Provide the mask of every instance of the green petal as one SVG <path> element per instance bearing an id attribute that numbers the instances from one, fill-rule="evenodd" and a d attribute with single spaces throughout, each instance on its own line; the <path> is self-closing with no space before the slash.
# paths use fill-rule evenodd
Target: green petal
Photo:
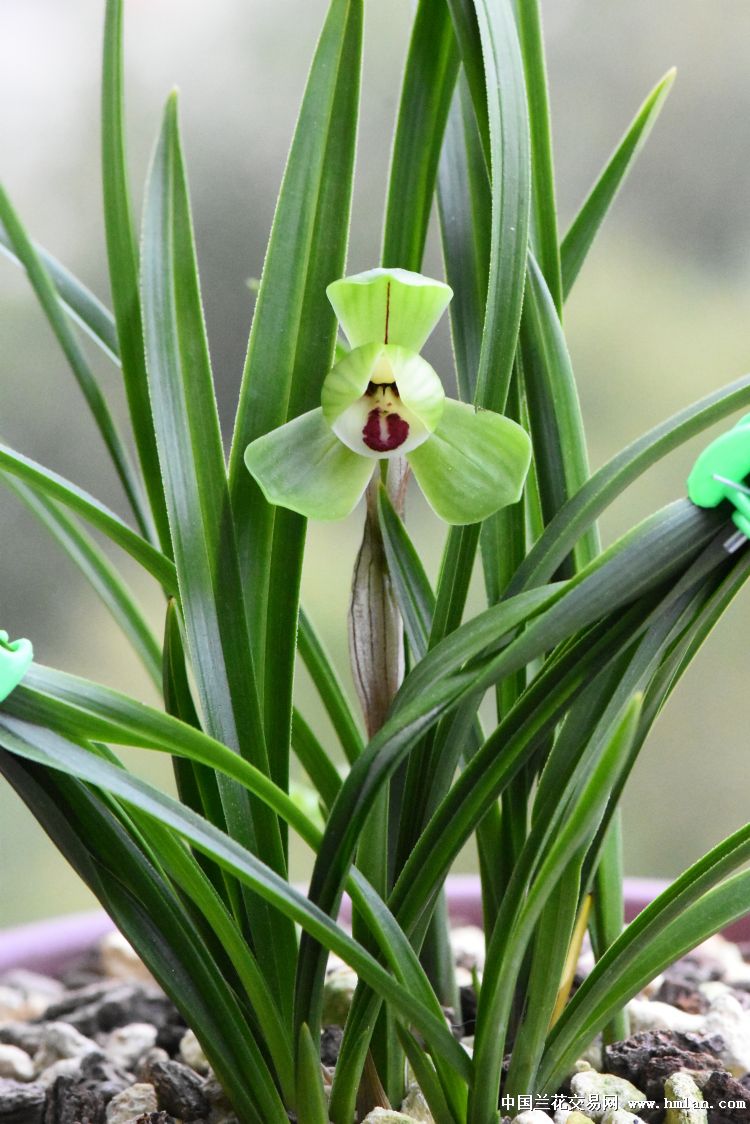
<path id="1" fill-rule="evenodd" d="M 471 406 L 447 398 L 442 419 L 431 438 L 407 456 L 417 481 L 430 505 L 439 517 L 449 524 L 462 525 L 481 521 L 501 508 L 519 501 L 531 458 L 531 442 L 525 431 L 510 419 L 490 411 L 476 410 Z"/>
<path id="2" fill-rule="evenodd" d="M 323 383 L 321 397 L 322 406 L 325 419 L 329 425 L 333 425 L 338 417 L 365 393 L 374 367 L 382 351 L 382 345 L 373 343 L 353 350 L 336 363 L 327 375 Z"/>
<path id="3" fill-rule="evenodd" d="M 453 295 L 449 285 L 406 270 L 378 268 L 333 282 L 327 289 L 328 297 L 352 348 L 375 342 L 397 344 L 418 353 L 434 328 Z"/>
<path id="4" fill-rule="evenodd" d="M 346 409 L 363 396 L 371 379 L 378 382 L 387 381 L 378 376 L 383 366 L 390 371 L 405 405 L 416 414 L 430 432 L 435 429 L 442 415 L 444 391 L 439 377 L 429 363 L 414 351 L 400 346 L 372 343 L 353 349 L 335 364 L 324 380 L 321 399 L 325 420 L 332 426 Z"/>
<path id="5" fill-rule="evenodd" d="M 324 420 L 322 410 L 318 408 L 300 416 L 252 442 L 245 451 L 246 466 L 270 503 L 288 508 L 308 518 L 323 520 L 341 520 L 353 510 L 366 487 L 373 468 L 372 462 L 352 452 L 341 443 Z"/>

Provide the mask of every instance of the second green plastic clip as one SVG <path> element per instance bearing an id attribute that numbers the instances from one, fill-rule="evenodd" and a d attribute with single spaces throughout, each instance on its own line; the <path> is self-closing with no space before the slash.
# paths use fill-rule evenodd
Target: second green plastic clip
<path id="1" fill-rule="evenodd" d="M 750 415 L 745 415 L 731 431 L 721 435 L 708 445 L 698 457 L 688 478 L 687 485 L 690 501 L 701 507 L 715 507 L 727 499 L 734 507 L 733 521 L 740 533 L 731 537 L 724 546 L 731 552 L 739 548 L 750 536 L 750 487 L 744 482 L 750 474 Z"/>

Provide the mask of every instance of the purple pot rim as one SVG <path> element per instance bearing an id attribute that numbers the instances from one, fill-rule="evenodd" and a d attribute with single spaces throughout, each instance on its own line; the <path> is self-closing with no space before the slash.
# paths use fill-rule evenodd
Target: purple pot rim
<path id="1" fill-rule="evenodd" d="M 0 932 L 0 974 L 14 968 L 20 968 L 52 975 L 60 974 L 103 936 L 114 929 L 113 921 L 102 911 L 89 911 L 21 925 Z M 457 924 L 481 925 L 481 902 L 479 876 L 470 874 L 450 875 L 447 886 L 450 915 Z M 652 878 L 626 878 L 625 883 L 625 921 L 630 921 L 669 884 L 667 880 Z M 750 913 L 726 929 L 725 936 L 740 942 L 750 942 Z M 351 904 L 346 898 L 342 904 L 341 919 L 345 924 L 351 917 Z"/>

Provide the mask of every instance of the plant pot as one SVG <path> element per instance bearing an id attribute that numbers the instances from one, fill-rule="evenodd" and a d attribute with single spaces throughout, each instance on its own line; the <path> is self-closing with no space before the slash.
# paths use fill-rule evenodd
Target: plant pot
<path id="1" fill-rule="evenodd" d="M 0 932 L 0 973 L 12 968 L 19 967 L 52 975 L 59 974 L 113 927 L 110 920 L 102 911 L 93 911 L 23 925 Z M 453 875 L 447 883 L 450 914 L 457 924 L 481 924 L 481 906 L 478 875 Z M 625 882 L 625 911 L 627 922 L 633 919 L 667 884 L 663 879 L 633 878 Z M 750 913 L 726 929 L 725 936 L 741 944 L 750 943 Z M 350 903 L 346 899 L 342 906 L 341 919 L 348 922 L 350 916 Z"/>

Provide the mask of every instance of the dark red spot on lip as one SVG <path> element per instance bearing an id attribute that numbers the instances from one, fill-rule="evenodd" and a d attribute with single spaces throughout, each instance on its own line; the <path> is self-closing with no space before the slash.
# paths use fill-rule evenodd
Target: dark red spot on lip
<path id="1" fill-rule="evenodd" d="M 378 452 L 387 452 L 396 449 L 406 441 L 409 433 L 409 424 L 397 414 L 386 413 L 376 408 L 369 412 L 366 423 L 362 431 L 364 443 L 372 450 Z"/>

